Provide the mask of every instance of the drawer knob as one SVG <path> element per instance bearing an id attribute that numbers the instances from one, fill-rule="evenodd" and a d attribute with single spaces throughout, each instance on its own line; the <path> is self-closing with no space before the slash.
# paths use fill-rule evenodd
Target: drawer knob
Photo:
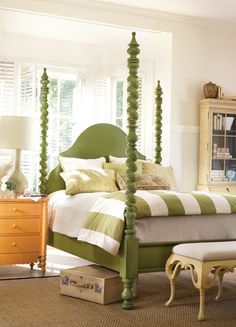
<path id="1" fill-rule="evenodd" d="M 16 247 L 16 243 L 14 241 L 12 244 L 13 247 Z"/>
<path id="2" fill-rule="evenodd" d="M 18 209 L 14 207 L 12 210 L 14 211 L 12 212 L 16 212 L 17 210 Z"/>
<path id="3" fill-rule="evenodd" d="M 13 223 L 12 228 L 16 228 L 17 226 L 18 225 L 14 224 Z"/>

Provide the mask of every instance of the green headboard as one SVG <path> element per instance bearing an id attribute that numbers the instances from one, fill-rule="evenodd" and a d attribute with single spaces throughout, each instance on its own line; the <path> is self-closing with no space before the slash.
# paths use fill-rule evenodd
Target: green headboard
<path id="1" fill-rule="evenodd" d="M 86 159 L 92 159 L 100 157 L 106 157 L 107 160 L 109 155 L 120 157 L 127 157 L 126 153 L 127 135 L 118 127 L 111 124 L 103 123 L 99 124 L 96 124 L 89 127 L 81 133 L 74 143 L 70 148 L 65 151 L 60 153 L 60 155 L 68 157 L 74 157 Z M 65 189 L 65 185 L 63 180 L 60 175 L 60 173 L 62 170 L 59 164 L 51 172 L 48 179 L 47 184 L 47 193 L 49 194 L 53 192 L 61 189 Z M 137 159 L 145 159 L 145 156 L 138 152 L 137 153 Z"/>

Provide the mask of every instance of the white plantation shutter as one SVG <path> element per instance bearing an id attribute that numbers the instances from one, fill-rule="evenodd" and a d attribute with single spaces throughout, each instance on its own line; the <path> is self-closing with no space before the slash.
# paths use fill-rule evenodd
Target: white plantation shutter
<path id="1" fill-rule="evenodd" d="M 2 61 L 0 59 L 0 115 L 12 115 L 14 111 L 14 98 L 15 73 L 16 69 L 15 64 L 14 62 Z M 14 160 L 14 150 L 0 149 L 0 165 L 10 162 Z"/>
<path id="2" fill-rule="evenodd" d="M 35 65 L 25 64 L 20 64 L 19 71 L 20 69 L 20 106 L 19 111 L 20 115 L 24 116 L 28 116 L 37 117 L 37 110 L 36 87 L 37 82 L 36 77 L 36 69 Z M 26 151 L 22 150 L 21 153 L 21 168 L 23 173 L 26 177 L 28 181 L 28 186 L 30 190 L 37 188 L 38 184 L 39 168 L 39 152 L 35 150 Z"/>
<path id="3" fill-rule="evenodd" d="M 14 95 L 15 89 L 14 91 L 15 75 L 15 62 L 0 61 L 0 114 L 3 115 L 11 115 L 14 111 Z"/>
<path id="4" fill-rule="evenodd" d="M 31 116 L 35 114 L 37 109 L 36 104 L 36 73 L 35 75 L 36 70 L 34 65 L 22 65 L 21 67 L 20 86 L 21 84 L 20 91 L 21 89 L 20 96 L 20 108 L 21 114 L 27 116 Z"/>
<path id="5" fill-rule="evenodd" d="M 105 79 L 97 79 L 95 83 L 95 121 L 96 123 L 100 123 L 109 122 L 110 114 L 109 116 L 110 103 L 109 98 L 110 100 L 110 82 L 108 79 L 104 78 Z"/>

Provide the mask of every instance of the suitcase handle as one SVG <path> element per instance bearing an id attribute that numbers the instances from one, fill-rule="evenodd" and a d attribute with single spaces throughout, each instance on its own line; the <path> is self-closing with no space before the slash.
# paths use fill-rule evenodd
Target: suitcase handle
<path id="1" fill-rule="evenodd" d="M 70 285 L 73 286 L 80 288 L 92 289 L 95 287 L 93 286 L 95 285 L 86 283 L 84 284 L 79 284 L 75 281 L 70 281 Z"/>

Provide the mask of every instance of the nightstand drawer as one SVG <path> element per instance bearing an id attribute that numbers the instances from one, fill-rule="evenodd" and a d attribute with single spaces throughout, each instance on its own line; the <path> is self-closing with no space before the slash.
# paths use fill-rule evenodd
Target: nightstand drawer
<path id="1" fill-rule="evenodd" d="M 9 216 L 13 217 L 22 216 L 40 216 L 41 214 L 41 207 L 40 203 L 28 202 L 27 204 L 18 202 L 14 203 L 0 203 L 0 217 L 5 217 Z"/>
<path id="2" fill-rule="evenodd" d="M 0 254 L 5 253 L 25 253 L 36 252 L 40 250 L 40 235 L 36 236 L 14 236 L 6 237 L 4 236 L 0 238 Z"/>
<path id="3" fill-rule="evenodd" d="M 40 219 L 34 218 L 23 219 L 23 218 L 17 218 L 11 219 L 13 218 L 1 219 L 0 217 L 0 235 L 10 233 L 10 234 L 27 233 L 40 233 Z"/>

